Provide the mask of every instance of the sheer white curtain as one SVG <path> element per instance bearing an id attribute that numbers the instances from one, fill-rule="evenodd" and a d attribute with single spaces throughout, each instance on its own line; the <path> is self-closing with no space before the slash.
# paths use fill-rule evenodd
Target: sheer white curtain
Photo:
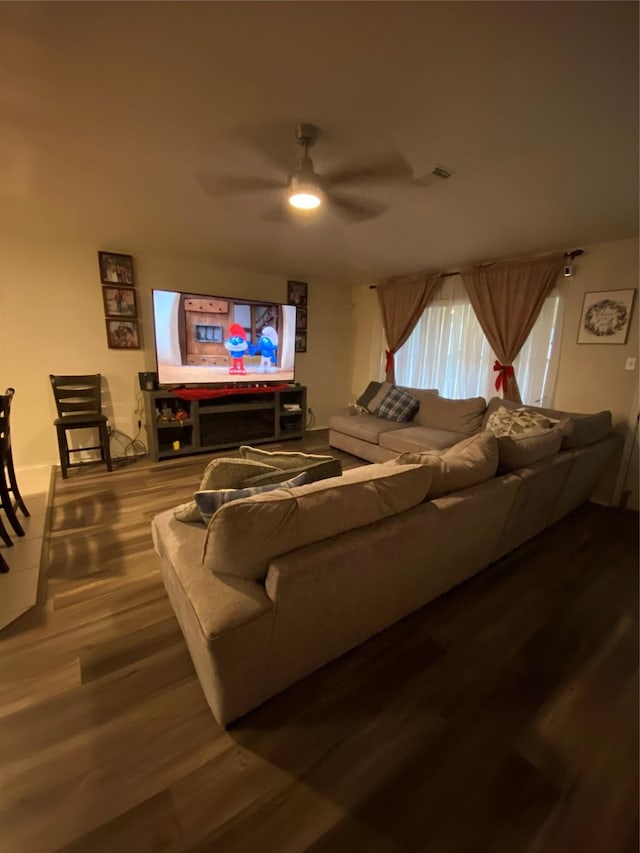
<path id="1" fill-rule="evenodd" d="M 488 399 L 497 395 L 493 367 L 496 358 L 479 324 L 460 276 L 456 275 L 444 279 L 408 340 L 395 356 L 396 384 L 410 387 L 437 388 L 442 396 L 453 398 L 464 398 L 482 396 Z M 559 291 L 553 291 L 546 301 L 528 339 L 514 362 L 523 402 L 533 405 L 551 405 L 557 370 L 559 343 L 557 335 L 561 327 L 561 297 Z"/>

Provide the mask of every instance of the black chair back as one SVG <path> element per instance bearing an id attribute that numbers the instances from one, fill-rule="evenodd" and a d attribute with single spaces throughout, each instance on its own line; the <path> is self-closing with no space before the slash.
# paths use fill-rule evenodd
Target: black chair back
<path id="1" fill-rule="evenodd" d="M 7 388 L 5 394 L 0 395 L 0 459 L 6 459 L 11 448 L 10 425 L 10 415 L 11 405 L 15 391 L 13 388 Z"/>
<path id="2" fill-rule="evenodd" d="M 50 375 L 50 379 L 59 418 L 72 417 L 81 417 L 101 414 L 101 373 L 91 375 Z"/>
<path id="3" fill-rule="evenodd" d="M 11 426 L 10 422 L 11 406 L 15 392 L 14 388 L 10 387 L 0 397 L 0 507 L 4 512 L 17 535 L 24 536 L 25 532 L 16 514 L 16 509 L 20 509 L 25 518 L 29 516 L 29 512 L 20 493 L 17 482 L 13 460 L 11 444 Z M 4 526 L 0 519 L 0 537 L 9 547 L 13 544 Z"/>

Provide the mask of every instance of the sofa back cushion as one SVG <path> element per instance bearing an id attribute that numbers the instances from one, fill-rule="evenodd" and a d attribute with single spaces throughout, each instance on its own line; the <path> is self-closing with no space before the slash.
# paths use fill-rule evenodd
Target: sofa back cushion
<path id="1" fill-rule="evenodd" d="M 499 464 L 498 469 L 499 474 L 509 473 L 518 469 L 530 466 L 542 460 L 557 454 L 560 450 L 562 439 L 562 430 L 553 427 L 540 432 L 521 435 L 510 435 L 498 437 Z"/>
<path id="2" fill-rule="evenodd" d="M 494 477 L 498 466 L 498 441 L 492 433 L 484 431 L 474 435 L 443 451 L 431 451 L 420 453 L 403 453 L 395 459 L 389 461 L 386 465 L 422 464 L 432 472 L 433 477 L 428 494 L 429 499 L 435 498 L 479 484 Z"/>
<path id="3" fill-rule="evenodd" d="M 431 472 L 423 465 L 410 465 L 394 468 L 381 464 L 373 464 L 346 471 L 340 478 L 319 481 L 293 489 L 279 489 L 223 505 L 210 521 L 204 547 L 203 564 L 213 572 L 258 580 L 266 576 L 268 565 L 273 558 L 309 544 L 330 538 L 340 533 L 370 524 L 416 506 L 426 498 L 432 478 Z"/>
<path id="4" fill-rule="evenodd" d="M 481 397 L 462 399 L 451 399 L 432 394 L 425 394 L 420 401 L 420 407 L 414 421 L 417 425 L 457 432 L 469 435 L 479 431 L 487 404 L 485 399 Z"/>
<path id="5" fill-rule="evenodd" d="M 533 406 L 526 407 L 548 417 L 554 421 L 558 421 L 562 436 L 561 450 L 572 449 L 588 445 L 600 440 L 612 431 L 612 416 L 610 410 L 605 410 L 595 413 L 578 413 Z M 489 402 L 483 422 L 482 428 L 485 429 L 489 418 L 500 407 L 511 409 L 519 408 L 523 404 L 494 397 Z"/>

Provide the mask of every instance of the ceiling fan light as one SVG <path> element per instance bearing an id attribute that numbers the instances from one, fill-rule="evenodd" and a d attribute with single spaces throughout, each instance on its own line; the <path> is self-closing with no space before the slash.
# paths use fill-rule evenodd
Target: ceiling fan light
<path id="1" fill-rule="evenodd" d="M 294 174 L 291 178 L 289 187 L 288 198 L 289 204 L 297 209 L 306 210 L 312 210 L 319 207 L 322 202 L 322 194 L 313 175 L 303 174 Z"/>
<path id="2" fill-rule="evenodd" d="M 321 199 L 319 195 L 312 190 L 305 191 L 297 190 L 290 193 L 288 200 L 290 205 L 298 209 L 308 210 L 312 210 L 318 207 L 321 203 Z"/>

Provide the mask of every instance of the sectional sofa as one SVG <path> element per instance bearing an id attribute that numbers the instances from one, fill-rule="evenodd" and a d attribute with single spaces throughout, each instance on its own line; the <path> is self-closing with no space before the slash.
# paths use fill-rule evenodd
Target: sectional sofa
<path id="1" fill-rule="evenodd" d="M 499 438 L 481 426 L 488 409 L 484 405 L 477 430 L 435 454 L 415 445 L 399 452 L 381 443 L 358 437 L 357 449 L 374 456 L 387 449 L 391 458 L 305 485 L 255 494 L 225 503 L 207 524 L 181 522 L 172 510 L 159 514 L 151 524 L 165 587 L 183 632 L 202 687 L 215 718 L 224 726 L 290 685 L 480 571 L 589 499 L 621 440 L 611 432 L 609 413 L 570 418 L 554 411 L 558 424 L 541 437 Z M 457 406 L 455 426 L 465 425 L 463 407 Z M 365 414 L 343 415 L 354 422 Z M 426 395 L 428 408 L 438 396 Z M 425 429 L 446 429 L 426 423 Z M 415 432 L 402 439 L 410 444 Z"/>

